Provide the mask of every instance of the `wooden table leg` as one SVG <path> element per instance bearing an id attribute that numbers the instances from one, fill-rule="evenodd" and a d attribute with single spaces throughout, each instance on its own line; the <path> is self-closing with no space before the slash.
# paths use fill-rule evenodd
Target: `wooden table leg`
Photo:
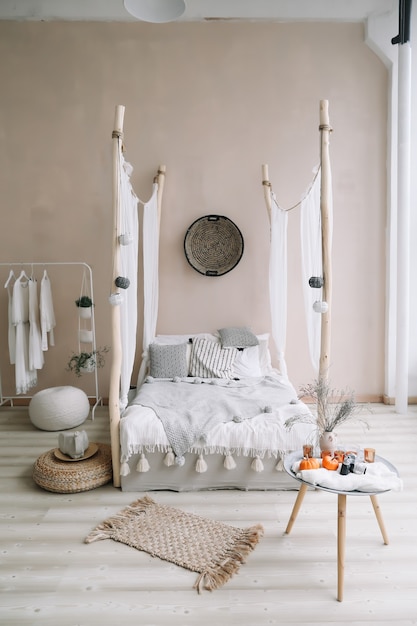
<path id="1" fill-rule="evenodd" d="M 305 483 L 301 483 L 301 484 L 296 500 L 294 504 L 293 509 L 286 528 L 285 533 L 289 534 L 291 530 L 299 511 L 308 487 Z"/>
<path id="2" fill-rule="evenodd" d="M 376 495 L 371 495 L 370 497 L 373 507 L 375 514 L 383 539 L 385 545 L 389 545 L 389 540 L 386 531 L 384 523 L 379 505 L 377 499 Z"/>
<path id="3" fill-rule="evenodd" d="M 346 494 L 338 494 L 338 513 L 337 536 L 337 600 L 341 603 L 343 599 L 344 579 L 345 553 L 346 531 Z"/>

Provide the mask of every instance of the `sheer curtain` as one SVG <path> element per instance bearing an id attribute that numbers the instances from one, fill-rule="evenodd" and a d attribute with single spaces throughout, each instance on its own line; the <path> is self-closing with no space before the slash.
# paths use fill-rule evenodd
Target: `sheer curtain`
<path id="1" fill-rule="evenodd" d="M 271 236 L 269 271 L 269 280 L 270 302 L 272 334 L 278 359 L 278 367 L 281 373 L 286 376 L 287 372 L 285 360 L 286 329 L 287 321 L 287 234 L 288 216 L 287 211 L 280 208 L 276 201 L 275 195 L 272 193 L 271 214 Z"/>
<path id="2" fill-rule="evenodd" d="M 149 359 L 148 347 L 155 337 L 158 311 L 159 289 L 159 220 L 157 196 L 158 188 L 158 184 L 154 182 L 153 192 L 149 201 L 144 205 L 143 222 L 143 232 L 142 236 L 143 246 L 143 269 L 144 293 L 143 347 L 142 360 L 138 377 L 137 386 L 141 385 L 144 379 Z"/>
<path id="3" fill-rule="evenodd" d="M 302 279 L 306 321 L 307 325 L 310 358 L 315 371 L 319 371 L 321 332 L 321 314 L 314 311 L 313 306 L 314 302 L 322 300 L 322 289 L 310 287 L 309 280 L 311 276 L 323 277 L 322 256 L 322 231 L 320 202 L 321 186 L 321 170 L 319 170 L 311 188 L 301 203 L 300 229 L 302 260 Z M 329 230 L 330 242 L 332 235 L 332 201 L 330 197 L 328 201 L 329 209 Z M 331 180 L 329 185 L 331 189 Z"/>
<path id="4" fill-rule="evenodd" d="M 120 242 L 125 238 L 125 245 L 120 245 L 119 267 L 121 276 L 128 278 L 130 282 L 129 288 L 120 290 L 123 298 L 120 304 L 120 327 L 122 351 L 120 394 L 120 405 L 122 410 L 127 406 L 132 372 L 134 364 L 136 349 L 137 315 L 137 289 L 139 228 L 138 223 L 138 199 L 133 190 L 130 179 L 133 168 L 129 163 L 125 161 L 122 152 L 120 158 L 120 178 L 119 182 L 120 188 L 120 217 L 119 222 Z"/>

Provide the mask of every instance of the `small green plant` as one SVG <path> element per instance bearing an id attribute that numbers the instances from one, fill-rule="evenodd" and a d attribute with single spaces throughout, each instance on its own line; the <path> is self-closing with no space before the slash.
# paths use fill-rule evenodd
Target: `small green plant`
<path id="1" fill-rule="evenodd" d="M 104 366 L 105 362 L 104 354 L 108 352 L 110 348 L 106 346 L 89 352 L 72 353 L 67 364 L 66 370 L 73 372 L 79 377 L 84 373 L 91 372 Z"/>
<path id="2" fill-rule="evenodd" d="M 77 307 L 88 308 L 92 306 L 93 304 L 92 300 L 89 296 L 85 295 L 83 295 L 75 301 L 75 303 Z"/>

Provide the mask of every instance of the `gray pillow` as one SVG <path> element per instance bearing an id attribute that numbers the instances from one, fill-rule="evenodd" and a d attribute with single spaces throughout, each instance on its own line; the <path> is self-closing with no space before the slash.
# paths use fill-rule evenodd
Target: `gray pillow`
<path id="1" fill-rule="evenodd" d="M 186 343 L 181 344 L 163 345 L 154 343 L 149 345 L 150 357 L 150 376 L 157 378 L 188 377 L 187 347 Z"/>
<path id="2" fill-rule="evenodd" d="M 228 328 L 223 328 L 218 330 L 220 337 L 222 347 L 228 347 L 243 348 L 259 345 L 258 337 L 246 327 L 230 327 Z"/>

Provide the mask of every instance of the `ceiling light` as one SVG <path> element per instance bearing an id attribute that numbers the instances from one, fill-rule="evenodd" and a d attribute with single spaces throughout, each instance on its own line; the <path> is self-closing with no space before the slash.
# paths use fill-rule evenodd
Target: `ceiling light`
<path id="1" fill-rule="evenodd" d="M 140 20 L 153 23 L 163 23 L 173 21 L 182 16 L 185 11 L 186 7 L 184 0 L 124 0 L 124 5 L 126 9 L 131 15 Z"/>

